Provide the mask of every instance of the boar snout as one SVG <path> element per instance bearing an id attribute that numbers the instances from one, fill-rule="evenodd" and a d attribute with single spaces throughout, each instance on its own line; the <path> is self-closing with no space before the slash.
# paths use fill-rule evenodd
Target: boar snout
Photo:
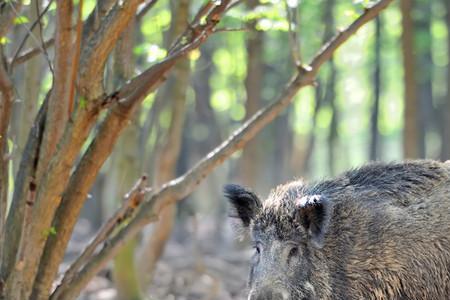
<path id="1" fill-rule="evenodd" d="M 248 300 L 287 300 L 289 299 L 288 294 L 287 292 L 282 290 L 277 290 L 269 287 L 265 287 L 260 289 L 251 291 L 249 295 Z"/>

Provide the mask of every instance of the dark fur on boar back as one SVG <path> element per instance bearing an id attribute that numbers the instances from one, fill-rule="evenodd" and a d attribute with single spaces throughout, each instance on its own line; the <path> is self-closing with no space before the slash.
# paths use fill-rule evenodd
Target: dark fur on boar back
<path id="1" fill-rule="evenodd" d="M 253 192 L 236 185 L 226 185 L 225 193 L 232 206 L 231 216 L 240 219 L 244 229 L 248 229 L 255 247 L 255 253 L 252 259 L 249 283 L 250 292 L 249 299 L 287 299 L 291 300 L 338 299 L 374 299 L 431 300 L 450 299 L 450 164 L 431 161 L 411 161 L 403 163 L 382 164 L 376 163 L 349 171 L 334 179 L 311 184 L 295 181 L 280 186 L 273 190 L 266 201 L 262 202 Z"/>

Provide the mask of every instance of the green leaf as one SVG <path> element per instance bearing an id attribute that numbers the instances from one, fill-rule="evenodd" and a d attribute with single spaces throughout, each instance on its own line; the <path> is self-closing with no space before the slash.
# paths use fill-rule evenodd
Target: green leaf
<path id="1" fill-rule="evenodd" d="M 43 235 L 46 237 L 51 236 L 55 236 L 57 233 L 57 231 L 55 227 L 53 226 L 49 228 L 45 230 L 44 229 Z"/>
<path id="2" fill-rule="evenodd" d="M 10 43 L 10 39 L 6 37 L 0 37 L 0 45 L 5 45 L 9 43 Z"/>
<path id="3" fill-rule="evenodd" d="M 85 109 L 87 106 L 87 101 L 84 97 L 80 97 L 79 102 L 79 106 L 81 109 Z"/>
<path id="4" fill-rule="evenodd" d="M 15 25 L 19 25 L 29 23 L 29 19 L 25 16 L 19 16 L 14 19 L 14 23 Z"/>

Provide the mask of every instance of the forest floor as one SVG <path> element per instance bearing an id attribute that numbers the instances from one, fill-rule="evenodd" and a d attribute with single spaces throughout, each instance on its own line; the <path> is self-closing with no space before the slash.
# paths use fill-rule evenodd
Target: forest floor
<path id="1" fill-rule="evenodd" d="M 166 247 L 164 256 L 158 263 L 154 278 L 153 284 L 146 293 L 148 300 L 247 300 L 246 287 L 249 263 L 252 251 L 249 247 L 234 247 L 220 245 L 210 234 L 208 238 L 203 236 L 194 242 L 190 239 L 182 241 L 172 238 Z M 111 270 L 106 270 L 93 279 L 78 300 L 117 300 L 117 292 L 111 279 Z M 66 261 L 70 261 L 78 255 L 92 235 L 91 230 L 77 228 L 69 246 L 69 254 Z M 67 264 L 61 268 L 67 268 Z"/>

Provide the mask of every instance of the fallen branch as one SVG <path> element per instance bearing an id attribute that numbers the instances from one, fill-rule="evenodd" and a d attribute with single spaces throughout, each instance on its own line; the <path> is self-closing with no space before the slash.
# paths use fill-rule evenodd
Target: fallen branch
<path id="1" fill-rule="evenodd" d="M 99 272 L 105 265 L 120 250 L 121 246 L 131 239 L 147 224 L 156 220 L 155 216 L 160 212 L 162 208 L 186 197 L 214 168 L 222 163 L 235 152 L 240 149 L 279 114 L 282 110 L 288 106 L 300 88 L 313 84 L 320 66 L 330 58 L 338 47 L 342 45 L 346 40 L 366 23 L 370 21 L 392 2 L 392 0 L 380 0 L 378 3 L 369 8 L 347 28 L 338 34 L 319 50 L 309 66 L 299 67 L 298 72 L 287 85 L 278 99 L 259 111 L 236 131 L 225 141 L 185 174 L 163 185 L 161 189 L 144 202 L 133 219 L 107 242 L 102 250 L 92 257 L 90 261 L 73 278 L 60 285 L 53 294 L 51 299 L 74 299 L 95 274 Z"/>

